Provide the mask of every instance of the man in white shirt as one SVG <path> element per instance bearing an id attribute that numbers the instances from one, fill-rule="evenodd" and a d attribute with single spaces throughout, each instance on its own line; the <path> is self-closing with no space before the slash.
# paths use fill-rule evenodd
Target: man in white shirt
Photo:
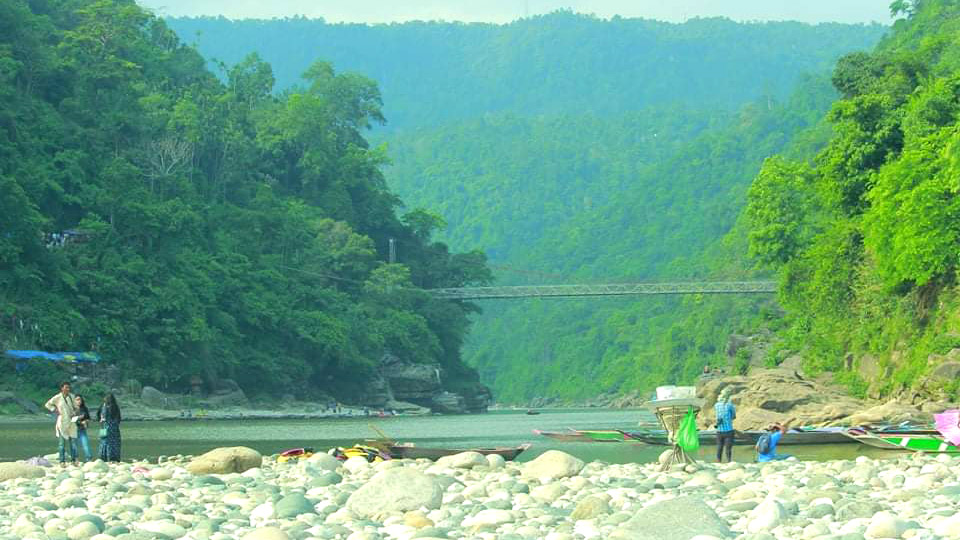
<path id="1" fill-rule="evenodd" d="M 55 432 L 59 442 L 58 447 L 61 466 L 66 466 L 66 452 L 68 447 L 72 461 L 75 465 L 77 461 L 77 418 L 78 414 L 74 397 L 71 393 L 71 386 L 69 382 L 63 382 L 60 386 L 60 391 L 49 399 L 45 404 L 45 408 L 58 414 Z"/>

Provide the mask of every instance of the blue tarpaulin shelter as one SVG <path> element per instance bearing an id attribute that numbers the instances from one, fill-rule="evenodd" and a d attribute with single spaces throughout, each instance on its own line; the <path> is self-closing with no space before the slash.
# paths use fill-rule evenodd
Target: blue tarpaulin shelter
<path id="1" fill-rule="evenodd" d="M 98 363 L 101 359 L 97 353 L 89 352 L 58 352 L 52 353 L 43 351 L 21 350 L 6 350 L 3 355 L 8 358 L 21 361 L 26 360 L 48 360 L 56 362 L 79 363 Z"/>

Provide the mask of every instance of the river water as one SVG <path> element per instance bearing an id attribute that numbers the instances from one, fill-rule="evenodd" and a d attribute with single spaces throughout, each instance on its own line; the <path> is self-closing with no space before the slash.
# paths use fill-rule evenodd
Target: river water
<path id="1" fill-rule="evenodd" d="M 575 409 L 571 410 L 544 410 L 540 415 L 527 415 L 520 411 L 497 411 L 479 415 L 449 416 L 350 417 L 301 420 L 191 420 L 123 422 L 121 426 L 124 460 L 155 459 L 161 455 L 198 454 L 220 446 L 248 446 L 264 454 L 275 454 L 290 448 L 307 447 L 323 450 L 337 446 L 350 446 L 367 438 L 376 438 L 373 425 L 395 440 L 415 443 L 422 446 L 454 447 L 513 446 L 529 442 L 534 445 L 519 457 L 519 461 L 527 461 L 550 449 L 562 450 L 586 461 L 599 460 L 610 463 L 653 462 L 665 448 L 631 443 L 593 443 L 556 441 L 534 434 L 533 429 L 553 430 L 599 428 L 635 429 L 639 420 L 649 421 L 653 418 L 648 412 L 635 410 Z M 3 423 L 0 419 L 0 462 L 54 453 L 56 446 L 53 421 Z M 873 457 L 894 456 L 898 454 L 858 444 L 782 447 L 779 451 L 809 460 L 852 459 L 860 455 Z M 734 459 L 741 461 L 753 461 L 753 448 L 748 446 L 734 447 Z M 715 446 L 702 446 L 700 452 L 700 459 L 712 460 Z M 91 428 L 91 445 L 96 453 L 96 425 Z"/>

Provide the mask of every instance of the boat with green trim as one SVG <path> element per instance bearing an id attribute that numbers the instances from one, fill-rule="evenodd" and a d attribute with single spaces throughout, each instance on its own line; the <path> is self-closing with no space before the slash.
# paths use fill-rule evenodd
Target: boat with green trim
<path id="1" fill-rule="evenodd" d="M 890 450 L 909 451 L 931 453 L 960 453 L 960 448 L 944 439 L 943 435 L 933 430 L 912 430 L 900 432 L 896 431 L 873 431 L 862 428 L 852 428 L 845 432 L 846 436 L 861 443 L 878 448 Z"/>
<path id="2" fill-rule="evenodd" d="M 569 428 L 564 431 L 554 431 L 534 430 L 534 433 L 543 436 L 556 440 L 571 442 L 622 442 L 630 440 L 621 430 L 613 429 L 590 429 L 580 430 Z"/>

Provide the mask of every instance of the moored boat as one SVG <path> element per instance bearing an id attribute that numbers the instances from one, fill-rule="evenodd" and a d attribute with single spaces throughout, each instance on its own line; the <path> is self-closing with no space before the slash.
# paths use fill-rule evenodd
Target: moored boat
<path id="1" fill-rule="evenodd" d="M 446 448 L 417 446 L 411 443 L 387 444 L 384 448 L 391 457 L 399 459 L 417 459 L 424 458 L 434 460 L 442 457 L 470 451 L 486 455 L 495 454 L 502 456 L 506 460 L 513 460 L 521 453 L 531 447 L 530 442 L 514 447 L 468 448 Z"/>
<path id="2" fill-rule="evenodd" d="M 590 442 L 590 439 L 586 437 L 587 436 L 575 430 L 555 431 L 551 431 L 534 429 L 532 433 L 539 435 L 555 440 L 567 442 Z"/>
<path id="3" fill-rule="evenodd" d="M 863 428 L 852 428 L 844 432 L 847 437 L 858 442 L 874 447 L 890 450 L 910 451 L 930 453 L 960 453 L 960 448 L 945 440 L 943 436 L 934 430 L 884 431 L 874 431 Z"/>
<path id="4" fill-rule="evenodd" d="M 612 429 L 590 429 L 580 430 L 569 428 L 564 431 L 557 431 L 533 430 L 534 433 L 543 436 L 556 440 L 571 442 L 622 442 L 630 440 L 622 430 Z"/>
<path id="5" fill-rule="evenodd" d="M 782 436 L 779 444 L 788 445 L 843 444 L 852 442 L 845 433 L 846 428 L 802 428 L 798 430 L 792 430 Z M 669 444 L 667 434 L 664 430 L 641 430 L 637 431 L 623 431 L 626 437 L 648 444 L 665 446 Z M 735 431 L 734 445 L 754 445 L 765 432 L 761 430 Z M 716 433 L 713 429 L 698 432 L 701 445 L 708 445 L 716 442 Z"/>

